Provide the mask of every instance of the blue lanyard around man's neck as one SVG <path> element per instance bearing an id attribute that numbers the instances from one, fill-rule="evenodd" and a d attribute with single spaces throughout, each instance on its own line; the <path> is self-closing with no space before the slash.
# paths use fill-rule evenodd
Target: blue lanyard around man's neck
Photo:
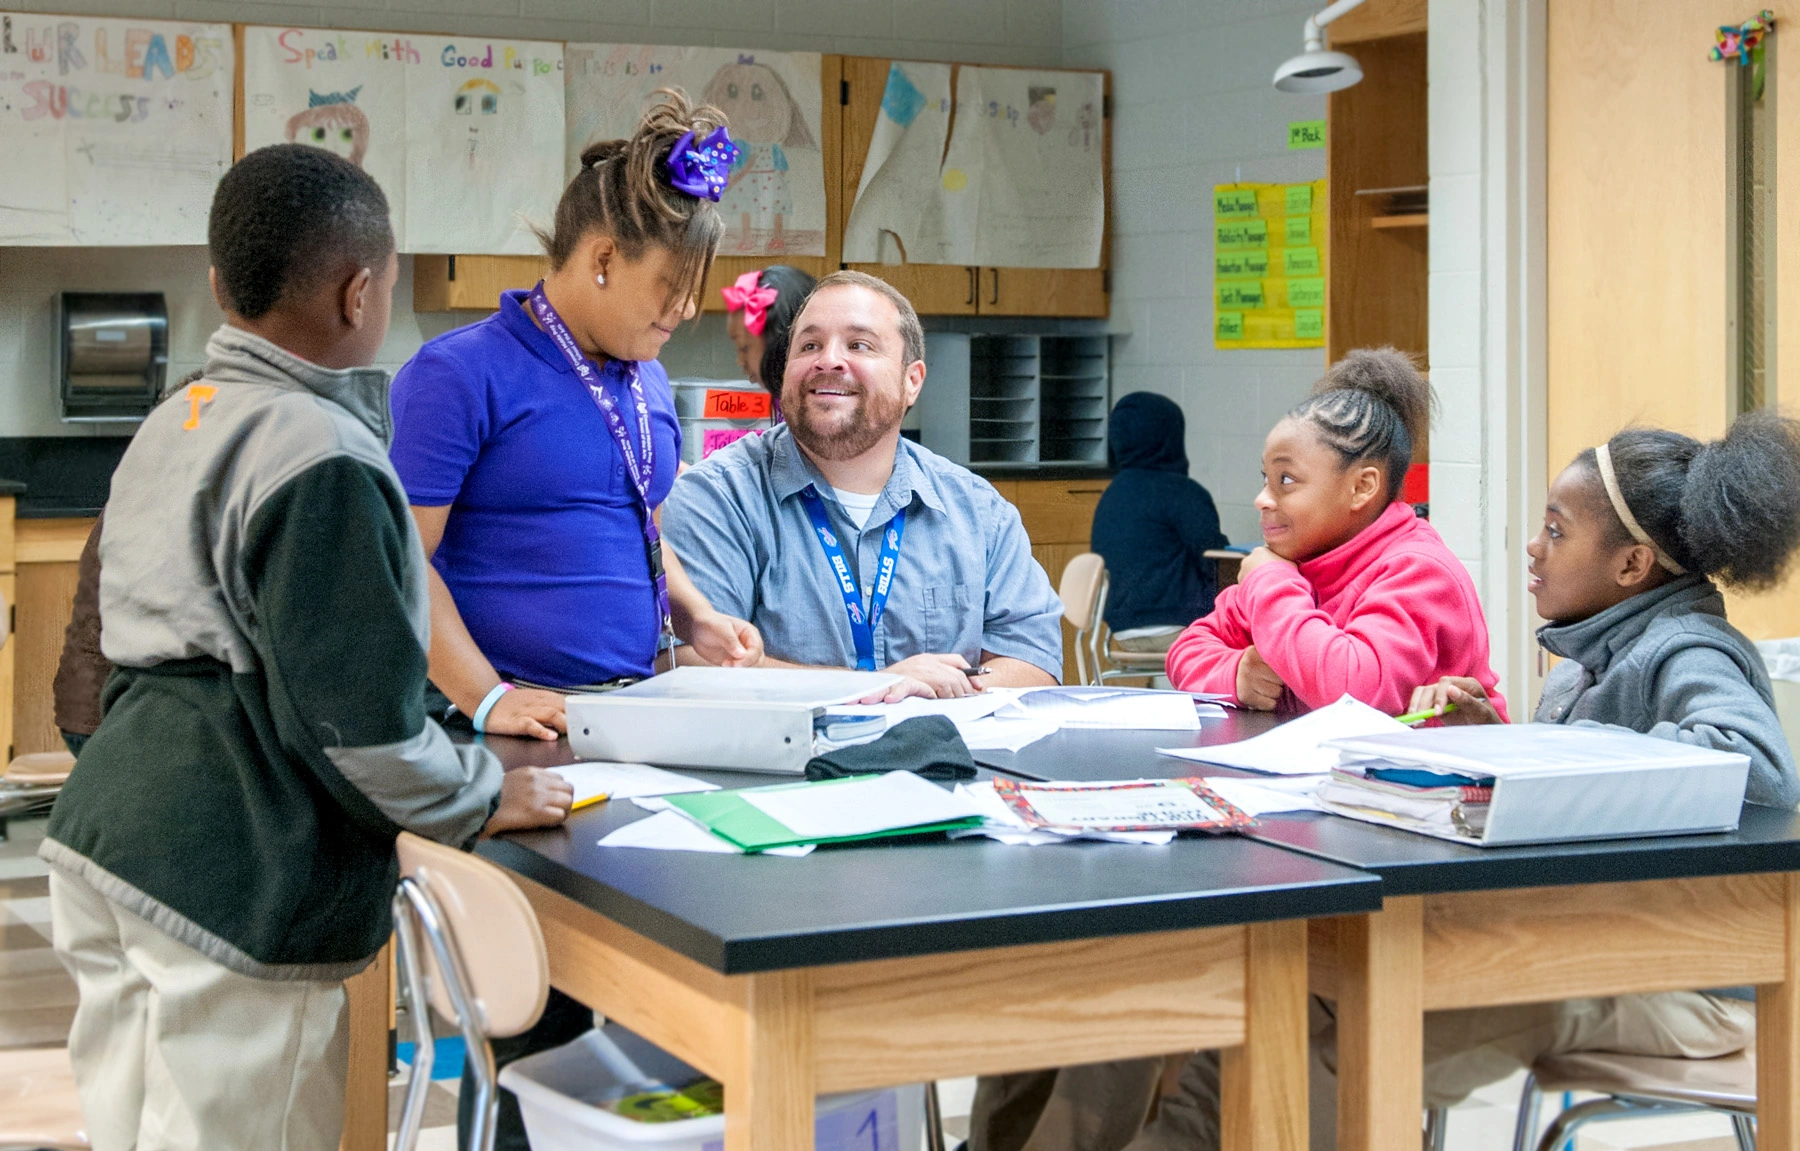
<path id="1" fill-rule="evenodd" d="M 907 509 L 900 508 L 884 530 L 877 573 L 866 614 L 863 608 L 861 591 L 854 568 L 829 524 L 823 502 L 815 488 L 810 485 L 800 493 L 804 506 L 843 596 L 857 656 L 857 670 L 876 671 L 874 634 L 885 611 L 901 547 Z"/>

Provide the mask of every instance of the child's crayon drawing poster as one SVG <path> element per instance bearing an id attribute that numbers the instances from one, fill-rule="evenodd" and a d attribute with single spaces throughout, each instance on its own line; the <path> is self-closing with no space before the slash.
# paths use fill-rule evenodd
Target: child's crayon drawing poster
<path id="1" fill-rule="evenodd" d="M 843 259 L 850 262 L 893 263 L 972 262 L 967 253 L 952 253 L 944 218 L 949 195 L 942 182 L 942 161 L 949 137 L 952 103 L 952 67 L 947 64 L 892 61 L 845 233 Z"/>
<path id="2" fill-rule="evenodd" d="M 290 141 L 328 148 L 360 165 L 376 179 L 388 197 L 399 248 L 405 253 L 534 254 L 540 250 L 530 224 L 549 224 L 564 182 L 560 155 L 564 114 L 561 44 L 413 34 L 248 26 L 244 41 L 246 150 Z"/>
<path id="3" fill-rule="evenodd" d="M 233 41 L 229 25 L 0 13 L 0 143 L 7 160 L 0 172 L 0 243 L 19 245 L 204 245 L 214 187 L 232 162 Z"/>
<path id="4" fill-rule="evenodd" d="M 951 67 L 895 61 L 891 66 L 856 199 L 846 229 L 844 259 L 851 261 L 938 263 L 1041 268 L 1098 268 L 1105 226 L 1104 173 L 1104 76 L 1089 72 L 1045 72 L 963 66 L 956 75 L 954 102 L 950 101 Z"/>
<path id="5" fill-rule="evenodd" d="M 1325 346 L 1327 265 L 1327 184 L 1322 180 L 1298 184 L 1235 183 L 1214 186 L 1214 344 L 1219 349 L 1317 348 Z"/>
<path id="6" fill-rule="evenodd" d="M 973 212 L 947 212 L 947 219 L 973 221 L 971 263 L 987 266 L 1054 268 L 1099 268 L 1105 225 L 1104 174 L 1104 76 L 1094 72 L 1046 72 L 964 66 L 958 73 L 955 117 L 941 182 L 948 195 L 958 189 L 977 198 Z"/>
<path id="7" fill-rule="evenodd" d="M 628 137 L 660 88 L 678 88 L 693 100 L 721 108 L 742 151 L 718 207 L 727 226 L 720 255 L 765 256 L 824 255 L 826 214 L 822 140 L 821 57 L 816 53 L 756 52 L 713 48 L 571 43 L 567 47 L 566 98 L 567 112 L 566 163 L 569 176 L 580 170 L 580 153 L 591 143 Z"/>

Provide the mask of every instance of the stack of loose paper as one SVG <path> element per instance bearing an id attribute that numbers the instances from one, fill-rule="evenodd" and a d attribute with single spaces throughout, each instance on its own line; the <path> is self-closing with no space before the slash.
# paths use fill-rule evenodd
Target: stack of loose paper
<path id="1" fill-rule="evenodd" d="M 889 726 L 919 715 L 942 715 L 952 719 L 969 750 L 1018 750 L 1065 728 L 1197 731 L 1201 716 L 1223 716 L 1223 711 L 1215 702 L 1198 702 L 1188 693 L 1107 687 L 1047 687 L 1043 688 L 991 688 L 968 697 L 944 700 L 909 698 L 894 704 L 832 706 L 829 715 L 875 715 L 887 718 Z"/>
<path id="2" fill-rule="evenodd" d="M 1004 779 L 959 785 L 958 790 L 980 809 L 985 821 L 981 827 L 953 833 L 953 836 L 982 835 L 1010 844 L 1032 846 L 1083 839 L 1154 845 L 1167 844 L 1179 830 L 1235 830 L 1254 826 L 1254 821 L 1196 779 L 1095 782 L 1031 783 Z"/>
<path id="3" fill-rule="evenodd" d="M 583 762 L 550 768 L 570 783 L 574 790 L 574 805 L 579 806 L 602 795 L 615 799 L 646 797 L 715 790 L 717 785 L 643 764 Z"/>
<path id="4" fill-rule="evenodd" d="M 1217 704 L 1197 703 L 1192 695 L 1184 692 L 1104 687 L 1065 686 L 1030 689 L 995 712 L 1000 717 L 1019 716 L 1053 721 L 1060 727 L 1153 730 L 1199 730 L 1201 713 L 1222 716 L 1224 711 Z"/>
<path id="5" fill-rule="evenodd" d="M 1337 702 L 1283 724 L 1259 736 L 1239 742 L 1206 747 L 1157 749 L 1163 754 L 1187 760 L 1280 775 L 1325 774 L 1339 764 L 1338 751 L 1323 745 L 1337 739 L 1409 732 L 1413 731 L 1384 713 L 1346 695 Z"/>
<path id="6" fill-rule="evenodd" d="M 1216 776 L 1206 777 L 1208 787 L 1246 815 L 1255 818 L 1283 812 L 1324 810 L 1317 801 L 1316 794 L 1328 776 L 1298 775 L 1299 776 L 1249 778 Z"/>

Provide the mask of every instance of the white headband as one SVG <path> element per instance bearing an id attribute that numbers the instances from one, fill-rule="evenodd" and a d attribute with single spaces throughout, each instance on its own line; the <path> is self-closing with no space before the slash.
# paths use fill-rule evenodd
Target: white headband
<path id="1" fill-rule="evenodd" d="M 1651 549 L 1658 564 L 1670 573 L 1677 576 L 1686 574 L 1686 570 L 1655 543 L 1634 517 L 1626 503 L 1616 478 L 1610 455 L 1609 445 L 1603 444 L 1595 449 L 1596 458 L 1603 485 L 1613 509 L 1633 540 Z"/>

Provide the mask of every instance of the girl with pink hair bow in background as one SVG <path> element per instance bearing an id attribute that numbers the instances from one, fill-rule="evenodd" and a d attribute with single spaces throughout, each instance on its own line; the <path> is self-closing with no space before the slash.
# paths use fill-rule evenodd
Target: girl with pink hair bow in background
<path id="1" fill-rule="evenodd" d="M 787 358 L 791 324 L 815 284 L 814 276 L 791 266 L 774 265 L 759 271 L 746 272 L 721 290 L 728 313 L 728 333 L 736 350 L 738 362 L 747 379 L 767 389 L 775 399 L 775 419 L 780 421 L 779 396 Z"/>

